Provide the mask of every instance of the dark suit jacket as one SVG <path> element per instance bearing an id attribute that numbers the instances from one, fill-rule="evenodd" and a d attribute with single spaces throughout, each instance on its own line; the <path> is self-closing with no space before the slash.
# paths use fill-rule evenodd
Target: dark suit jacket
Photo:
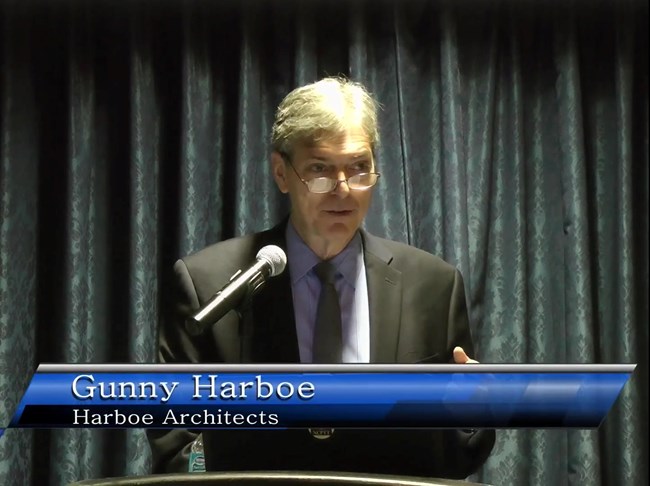
<path id="1" fill-rule="evenodd" d="M 337 429 L 329 439 L 315 439 L 305 430 L 273 431 L 204 431 L 206 461 L 210 470 L 332 470 L 463 478 L 475 471 L 488 457 L 494 442 L 494 431 L 420 430 L 361 430 Z M 250 312 L 240 315 L 233 310 L 201 337 L 195 338 L 186 333 L 183 323 L 186 317 L 212 297 L 237 270 L 251 264 L 260 248 L 271 243 L 285 248 L 285 222 L 268 231 L 218 243 L 178 261 L 175 266 L 179 289 L 160 331 L 160 362 L 221 362 L 298 363 L 299 359 L 289 270 L 269 280 L 262 291 L 253 298 Z M 463 281 L 457 270 L 437 257 L 409 246 L 376 237 L 362 231 L 369 300 L 371 363 L 453 363 L 452 351 L 455 346 L 462 346 L 469 356 L 474 356 L 469 329 Z M 187 471 L 187 445 L 195 436 L 187 431 L 169 431 L 148 431 L 154 459 L 154 472 Z"/>

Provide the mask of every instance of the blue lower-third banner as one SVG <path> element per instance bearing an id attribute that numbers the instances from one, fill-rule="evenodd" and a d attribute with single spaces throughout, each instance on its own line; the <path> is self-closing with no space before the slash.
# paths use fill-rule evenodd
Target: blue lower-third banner
<path id="1" fill-rule="evenodd" d="M 8 427 L 80 427 L 215 428 L 280 429 L 306 427 L 393 428 L 554 428 L 558 427 L 593 428 L 600 425 L 633 372 L 635 365 L 466 365 L 41 365 L 37 370 Z"/>

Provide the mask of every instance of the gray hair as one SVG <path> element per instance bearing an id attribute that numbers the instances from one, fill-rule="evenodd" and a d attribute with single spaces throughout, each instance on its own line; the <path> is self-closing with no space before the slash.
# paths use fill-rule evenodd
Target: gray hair
<path id="1" fill-rule="evenodd" d="M 296 144 L 303 143 L 308 144 L 331 138 L 343 133 L 351 126 L 360 126 L 367 136 L 373 153 L 379 144 L 379 136 L 377 120 L 377 112 L 379 105 L 362 84 L 340 77 L 328 77 L 317 82 L 294 89 L 283 100 L 277 109 L 272 130 L 271 144 L 273 150 L 284 154 L 291 155 Z"/>

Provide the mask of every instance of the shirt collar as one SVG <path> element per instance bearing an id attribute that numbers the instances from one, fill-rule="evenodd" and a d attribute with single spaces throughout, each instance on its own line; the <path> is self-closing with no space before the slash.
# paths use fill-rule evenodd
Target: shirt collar
<path id="1" fill-rule="evenodd" d="M 296 231 L 291 221 L 289 221 L 286 228 L 286 239 L 291 281 L 292 285 L 294 285 L 305 276 L 317 264 L 321 262 L 320 258 L 312 251 Z M 345 248 L 341 252 L 331 259 L 331 262 L 349 285 L 355 287 L 358 270 L 357 266 L 359 259 L 357 258 L 362 252 L 362 238 L 358 231 Z"/>

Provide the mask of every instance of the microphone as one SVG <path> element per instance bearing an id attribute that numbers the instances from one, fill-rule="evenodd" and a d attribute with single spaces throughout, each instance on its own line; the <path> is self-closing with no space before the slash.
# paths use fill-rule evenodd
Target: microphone
<path id="1" fill-rule="evenodd" d="M 185 325 L 188 332 L 195 336 L 202 333 L 211 325 L 219 320 L 232 309 L 237 307 L 245 297 L 251 296 L 260 290 L 267 280 L 282 273 L 285 268 L 287 260 L 284 250 L 274 245 L 267 245 L 260 249 L 256 256 L 256 262 L 244 271 L 238 270 L 230 279 L 228 283 L 211 298 L 209 302 L 193 315 L 186 320 Z"/>

